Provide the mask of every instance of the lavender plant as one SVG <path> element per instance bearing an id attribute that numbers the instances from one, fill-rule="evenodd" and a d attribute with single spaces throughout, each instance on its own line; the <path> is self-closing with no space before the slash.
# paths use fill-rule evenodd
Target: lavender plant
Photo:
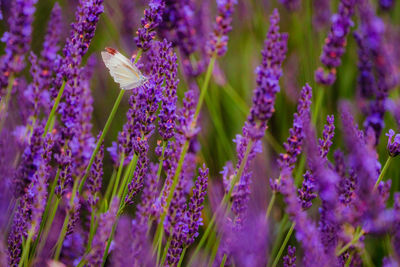
<path id="1" fill-rule="evenodd" d="M 400 188 L 397 165 L 400 152 L 399 115 L 400 60 L 396 49 L 400 34 L 398 27 L 400 2 L 385 0 L 375 4 L 368 0 L 308 1 L 286 0 L 268 3 L 228 0 L 178 0 L 118 1 L 88 0 L 72 1 L 69 6 L 61 1 L 10 0 L 0 2 L 0 26 L 2 30 L 0 66 L 0 266 L 297 266 L 400 266 Z M 122 83 L 136 79 L 141 81 L 129 88 Z M 99 56 L 103 49 L 105 54 L 105 69 Z M 126 59 L 124 49 L 134 53 Z M 65 21 L 73 21 L 69 28 L 64 26 Z M 107 70 L 121 88 L 110 79 Z"/>

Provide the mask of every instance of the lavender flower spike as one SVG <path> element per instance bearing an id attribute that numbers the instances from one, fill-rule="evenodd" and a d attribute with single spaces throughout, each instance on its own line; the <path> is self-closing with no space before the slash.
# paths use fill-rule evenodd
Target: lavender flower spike
<path id="1" fill-rule="evenodd" d="M 309 116 L 312 94 L 312 89 L 307 83 L 302 90 L 297 109 L 297 113 L 294 114 L 293 127 L 289 130 L 290 136 L 284 144 L 284 147 L 287 153 L 282 153 L 279 155 L 278 164 L 281 170 L 285 168 L 293 169 L 297 159 L 297 157 L 301 152 L 301 148 L 302 142 L 304 138 L 304 118 Z"/>
<path id="2" fill-rule="evenodd" d="M 296 254 L 295 256 L 296 251 L 296 247 L 293 247 L 289 245 L 287 251 L 287 255 L 283 257 L 284 267 L 296 267 L 296 263 L 295 265 L 296 259 Z"/>
<path id="3" fill-rule="evenodd" d="M 151 46 L 151 42 L 155 37 L 156 33 L 155 30 L 159 25 L 162 21 L 162 16 L 165 8 L 165 4 L 163 0 L 151 0 L 149 4 L 149 8 L 144 11 L 144 16 L 141 20 L 141 26 L 136 33 L 138 35 L 134 39 L 138 48 L 140 48 L 144 51 L 147 51 Z"/>
<path id="4" fill-rule="evenodd" d="M 332 144 L 332 140 L 334 136 L 334 132 L 335 128 L 334 123 L 334 117 L 333 115 L 329 116 L 328 114 L 327 119 L 327 123 L 324 127 L 323 134 L 323 138 L 318 140 L 319 142 L 319 150 L 321 158 L 326 159 L 327 155 Z"/>
<path id="5" fill-rule="evenodd" d="M 100 215 L 100 219 L 99 223 L 98 232 L 94 236 L 91 250 L 87 257 L 88 263 L 89 261 L 89 266 L 100 266 L 102 262 L 102 257 L 104 252 L 106 248 L 107 240 L 111 233 L 112 229 L 117 217 L 117 213 L 119 208 L 119 201 L 116 196 L 112 201 L 109 211 L 105 213 Z"/>
<path id="6" fill-rule="evenodd" d="M 388 141 L 387 148 L 388 152 L 391 157 L 395 157 L 400 154 L 400 134 L 395 134 L 395 133 L 391 128 L 386 135 L 387 137 L 388 135 Z M 393 138 L 394 136 L 394 140 Z"/>
<path id="7" fill-rule="evenodd" d="M 251 139 L 260 139 L 264 134 L 267 124 L 273 113 L 275 111 L 274 106 L 276 95 L 280 90 L 279 84 L 279 80 L 282 74 L 282 70 L 281 65 L 285 57 L 287 49 L 287 44 L 288 34 L 279 32 L 279 14 L 277 9 L 275 9 L 270 17 L 270 27 L 264 44 L 264 48 L 261 53 L 263 57 L 261 65 L 257 67 L 256 71 L 257 75 L 257 86 L 253 93 L 252 105 L 246 126 L 250 131 Z"/>
<path id="8" fill-rule="evenodd" d="M 12 4 L 10 13 L 11 15 L 8 20 L 10 26 L 9 30 L 3 34 L 1 41 L 6 44 L 5 53 L 0 60 L 0 99 L 5 93 L 5 88 L 7 87 L 9 78 L 13 73 L 17 73 L 23 70 L 25 66 L 25 56 L 30 48 L 32 28 L 33 16 L 36 8 L 35 7 L 37 0 L 14 0 Z"/>
<path id="9" fill-rule="evenodd" d="M 189 218 L 188 223 L 188 227 L 189 231 L 187 237 L 186 244 L 187 246 L 193 243 L 195 238 L 198 236 L 198 231 L 199 227 L 202 223 L 201 212 L 203 208 L 203 203 L 207 192 L 208 178 L 208 169 L 204 164 L 202 168 L 199 169 L 199 175 L 193 190 L 193 195 L 190 199 L 189 206 L 187 213 L 187 215 Z"/>
<path id="10" fill-rule="evenodd" d="M 221 57 L 226 53 L 227 49 L 228 38 L 228 34 L 231 30 L 232 16 L 234 9 L 234 5 L 237 5 L 237 0 L 217 0 L 218 14 L 216 21 L 213 28 L 213 31 L 207 44 L 206 51 L 211 58 L 214 54 Z"/>
<path id="11" fill-rule="evenodd" d="M 325 44 L 320 58 L 322 63 L 327 69 L 328 73 L 321 67 L 316 70 L 315 75 L 315 80 L 319 83 L 325 85 L 332 85 L 336 79 L 336 68 L 340 66 L 341 62 L 341 57 L 344 53 L 347 42 L 346 39 L 351 27 L 353 24 L 351 18 L 354 12 L 356 0 L 341 0 L 339 5 L 339 9 L 338 13 L 332 16 L 332 23 L 330 31 L 327 38 L 325 40 Z"/>

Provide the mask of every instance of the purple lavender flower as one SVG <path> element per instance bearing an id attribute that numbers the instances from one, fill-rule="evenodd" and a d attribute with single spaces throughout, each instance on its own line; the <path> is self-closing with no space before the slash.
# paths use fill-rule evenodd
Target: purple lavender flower
<path id="1" fill-rule="evenodd" d="M 140 251 L 133 249 L 133 245 L 135 242 L 139 243 L 133 237 L 132 232 L 131 219 L 127 216 L 122 216 L 119 220 L 116 230 L 115 237 L 113 241 L 115 245 L 112 252 L 112 266 L 121 267 L 132 265 L 137 266 L 132 263 L 138 259 L 138 255 L 140 255 Z"/>
<path id="2" fill-rule="evenodd" d="M 226 264 L 233 262 L 239 266 L 266 266 L 268 257 L 265 253 L 267 251 L 268 239 L 268 225 L 264 213 L 259 211 L 250 209 L 248 216 L 248 223 L 244 224 L 241 229 L 230 229 L 228 228 L 223 231 L 229 236 L 221 242 L 227 242 L 224 246 L 228 245 L 229 247 L 228 259 Z M 222 259 L 219 255 L 217 263 Z M 252 207 L 257 203 L 251 203 Z M 222 252 L 220 256 L 224 256 Z M 229 261 L 231 257 L 232 261 Z"/>
<path id="3" fill-rule="evenodd" d="M 323 28 L 327 26 L 329 22 L 329 18 L 331 17 L 330 0 L 320 0 L 318 1 L 313 1 L 313 26 L 319 31 Z"/>
<path id="4" fill-rule="evenodd" d="M 59 197 L 63 196 L 66 192 L 70 185 L 72 185 L 73 180 L 72 177 L 72 162 L 71 151 L 68 147 L 67 149 L 62 148 L 60 154 L 56 154 L 55 157 L 56 160 L 59 165 L 60 171 L 59 179 L 57 181 L 57 185 L 55 189 L 55 194 Z"/>
<path id="5" fill-rule="evenodd" d="M 40 166 L 40 159 L 43 152 L 43 140 L 42 136 L 44 129 L 44 127 L 38 124 L 33 131 L 30 141 L 29 145 L 25 149 L 22 158 L 21 162 L 18 168 L 13 179 L 15 194 L 16 198 L 22 196 L 26 191 L 28 187 L 32 180 L 33 176 Z"/>
<path id="6" fill-rule="evenodd" d="M 284 196 L 285 202 L 287 205 L 286 211 L 293 222 L 295 223 L 296 235 L 297 240 L 302 244 L 305 253 L 304 258 L 304 264 L 307 266 L 316 266 L 323 265 L 328 262 L 331 262 L 324 251 L 316 225 L 308 218 L 306 212 L 302 208 L 300 203 L 297 198 L 296 189 L 289 170 L 283 170 L 281 175 L 283 175 L 281 192 Z"/>
<path id="7" fill-rule="evenodd" d="M 371 218 L 377 218 L 379 214 L 383 211 L 384 203 L 378 191 L 372 189 L 379 175 L 380 165 L 377 161 L 376 151 L 374 148 L 374 142 L 368 138 L 374 132 L 368 131 L 366 137 L 361 136 L 347 105 L 342 105 L 342 121 L 344 132 L 346 132 L 345 141 L 349 148 L 351 148 L 349 157 L 350 167 L 355 172 L 357 179 L 356 187 L 354 191 L 356 195 L 352 202 L 357 208 L 357 213 L 352 214 L 353 220 L 357 223 L 362 223 L 366 220 L 371 220 Z"/>
<path id="8" fill-rule="evenodd" d="M 156 29 L 162 21 L 162 17 L 165 9 L 165 4 L 163 0 L 151 0 L 149 4 L 149 8 L 144 11 L 144 16 L 141 20 L 141 26 L 136 33 L 138 35 L 134 39 L 138 48 L 142 49 L 146 52 L 151 46 L 151 42 L 155 37 L 156 33 L 155 31 Z"/>
<path id="9" fill-rule="evenodd" d="M 79 116 L 82 111 L 82 98 L 84 97 L 81 88 L 81 83 L 83 79 L 80 67 L 82 58 L 86 53 L 93 37 L 100 14 L 103 12 L 103 0 L 92 0 L 88 1 L 84 0 L 80 0 L 76 13 L 76 20 L 71 26 L 72 28 L 63 51 L 65 57 L 62 61 L 56 82 L 56 88 L 60 88 L 63 79 L 66 79 L 67 82 L 64 93 L 64 102 L 60 103 L 59 108 L 59 112 L 61 115 L 61 120 L 64 126 L 62 129 L 64 139 L 71 140 L 81 131 Z"/>
<path id="10" fill-rule="evenodd" d="M 393 6 L 395 2 L 394 0 L 380 0 L 379 3 L 380 8 L 384 10 L 390 10 Z"/>
<path id="11" fill-rule="evenodd" d="M 231 26 L 234 7 L 237 4 L 237 0 L 217 0 L 218 15 L 217 15 L 215 23 L 213 27 L 213 32 L 212 32 L 207 44 L 207 52 L 209 57 L 213 57 L 215 55 L 222 57 L 227 51 L 228 35 L 232 28 Z"/>
<path id="12" fill-rule="evenodd" d="M 47 30 L 43 44 L 43 48 L 41 52 L 39 61 L 40 71 L 40 76 L 39 83 L 46 97 L 50 97 L 46 95 L 48 94 L 47 89 L 49 89 L 52 96 L 56 95 L 59 92 L 54 92 L 59 88 L 55 88 L 52 83 L 51 78 L 54 74 L 55 76 L 61 62 L 60 56 L 57 54 L 59 50 L 59 45 L 61 34 L 62 25 L 61 16 L 61 8 L 58 3 L 55 3 L 48 24 Z M 48 101 L 47 106 L 44 106 L 46 112 L 49 112 L 50 106 L 50 101 Z"/>
<path id="13" fill-rule="evenodd" d="M 27 237 L 27 232 L 29 219 L 29 214 L 30 206 L 28 200 L 22 196 L 20 203 L 16 208 L 16 212 L 14 216 L 13 223 L 9 234 L 8 241 L 8 262 L 9 266 L 18 266 L 20 259 L 21 247 L 23 239 Z"/>
<path id="14" fill-rule="evenodd" d="M 376 91 L 376 87 L 375 78 L 373 74 L 373 66 L 372 61 L 370 57 L 370 52 L 368 46 L 364 37 L 360 32 L 354 32 L 354 37 L 357 43 L 358 47 L 358 67 L 359 73 L 357 81 L 357 85 L 359 90 L 359 93 L 362 98 L 368 98 L 374 95 Z"/>
<path id="15" fill-rule="evenodd" d="M 305 210 L 311 207 L 312 205 L 312 200 L 317 197 L 316 193 L 315 192 L 316 183 L 315 179 L 310 171 L 308 171 L 302 176 L 304 177 L 301 188 L 297 190 L 299 195 L 298 198 L 301 204 L 303 209 Z"/>
<path id="16" fill-rule="evenodd" d="M 99 195 L 101 188 L 102 184 L 103 170 L 104 146 L 104 143 L 102 145 L 97 153 L 88 178 L 88 182 L 87 185 L 89 190 L 88 197 L 88 201 L 91 206 L 95 206 L 97 203 L 99 199 Z M 99 133 L 98 138 L 101 137 Z"/>
<path id="17" fill-rule="evenodd" d="M 353 23 L 351 20 L 353 14 L 356 1 L 354 0 L 341 0 L 339 4 L 339 8 L 338 13 L 333 15 L 331 19 L 332 23 L 330 31 L 327 38 L 326 38 L 322 53 L 320 58 L 323 65 L 329 70 L 327 74 L 323 68 L 318 68 L 315 74 L 315 80 L 319 83 L 326 85 L 332 85 L 336 78 L 336 68 L 340 66 L 341 62 L 341 56 L 345 53 L 346 39 L 348 34 Z"/>
<path id="18" fill-rule="evenodd" d="M 192 0 L 188 1 L 176 0 L 165 0 L 165 9 L 163 14 L 163 18 L 161 23 L 159 29 L 161 36 L 167 39 L 172 42 L 174 46 L 178 46 L 182 52 L 185 57 L 185 59 L 197 49 L 197 44 L 196 39 L 197 35 L 196 28 L 196 24 L 195 2 Z"/>
<path id="19" fill-rule="evenodd" d="M 315 134 L 308 121 L 306 128 L 306 148 L 308 159 L 308 164 L 315 178 L 317 188 L 322 204 L 320 210 L 320 215 L 319 228 L 321 241 L 324 246 L 324 249 L 327 255 L 334 256 L 334 250 L 338 241 L 339 223 L 337 195 L 336 186 L 339 182 L 339 178 L 336 173 L 326 166 L 326 160 L 321 160 L 321 155 L 317 143 Z"/>
<path id="20" fill-rule="evenodd" d="M 47 194 L 48 180 L 50 176 L 51 172 L 50 159 L 51 161 L 51 151 L 54 144 L 54 140 L 51 133 L 47 135 L 47 136 L 45 141 L 43 145 L 43 154 L 39 160 L 39 167 L 34 175 L 31 183 L 26 193 L 31 203 L 31 212 L 30 231 L 33 231 L 36 236 L 42 217 L 45 207 L 47 199 Z"/>
<path id="21" fill-rule="evenodd" d="M 154 215 L 154 206 L 159 193 L 158 188 L 157 173 L 158 169 L 158 165 L 154 164 L 150 164 L 149 171 L 146 176 L 144 188 L 141 197 L 141 202 L 138 204 L 135 219 L 132 223 L 133 242 L 132 243 L 132 255 L 135 260 L 140 262 L 139 259 L 143 259 L 145 247 L 146 242 L 148 242 L 147 237 L 148 228 L 149 226 L 148 221 L 150 216 Z"/>
<path id="22" fill-rule="evenodd" d="M 99 225 L 98 228 L 98 232 L 94 236 L 92 244 L 91 250 L 87 256 L 87 260 L 91 266 L 97 266 L 101 265 L 103 259 L 102 258 L 104 252 L 107 244 L 107 240 L 111 234 L 112 228 L 117 218 L 117 214 L 119 207 L 119 199 L 116 197 L 112 200 L 109 211 L 105 213 L 100 215 Z"/>
<path id="23" fill-rule="evenodd" d="M 9 30 L 3 34 L 1 41 L 6 44 L 5 55 L 0 58 L 0 71 L 1 75 L 0 82 L 0 99 L 5 93 L 5 88 L 7 87 L 9 77 L 23 70 L 25 66 L 25 54 L 30 50 L 33 16 L 36 9 L 35 6 L 37 0 L 17 0 L 12 2 L 10 14 L 11 14 L 8 20 L 9 26 Z"/>
<path id="24" fill-rule="evenodd" d="M 289 10 L 290 11 L 294 11 L 299 9 L 301 5 L 301 4 L 300 0 L 280 0 L 279 2 L 285 6 L 285 8 Z"/>
<path id="25" fill-rule="evenodd" d="M 335 128 L 334 123 L 334 117 L 333 115 L 329 116 L 328 114 L 327 119 L 327 123 L 324 127 L 323 134 L 323 138 L 321 139 L 320 137 L 319 142 L 319 150 L 321 158 L 326 159 L 327 155 L 332 144 L 332 140 L 334 136 L 334 132 Z"/>
<path id="26" fill-rule="evenodd" d="M 392 242 L 395 249 L 394 251 L 397 257 L 399 258 L 400 256 L 400 220 L 398 217 L 397 219 L 394 226 L 394 233 Z M 400 192 L 399 194 L 398 192 L 394 194 L 394 210 L 398 215 L 400 211 Z"/>
<path id="27" fill-rule="evenodd" d="M 160 69 L 156 72 L 161 73 L 165 73 L 165 90 L 162 97 L 162 105 L 159 116 L 160 119 L 159 124 L 159 130 L 160 134 L 164 141 L 169 139 L 173 137 L 174 133 L 176 114 L 176 105 L 177 99 L 176 92 L 179 81 L 177 77 L 177 71 L 178 67 L 177 62 L 177 57 L 172 48 L 170 43 L 165 40 L 159 44 L 159 51 L 162 63 L 160 65 Z"/>
<path id="28" fill-rule="evenodd" d="M 249 129 L 250 137 L 256 140 L 261 138 L 264 134 L 268 120 L 270 119 L 274 111 L 274 105 L 276 94 L 280 91 L 279 80 L 282 74 L 281 65 L 285 57 L 287 49 L 287 43 L 288 35 L 279 33 L 279 13 L 275 9 L 273 13 L 270 17 L 270 27 L 264 44 L 264 48 L 261 53 L 263 57 L 261 65 L 256 69 L 257 77 L 257 86 L 254 92 L 252 102 L 253 102 L 246 126 Z"/>
<path id="29" fill-rule="evenodd" d="M 368 116 L 364 123 L 365 129 L 372 128 L 375 132 L 376 144 L 378 143 L 379 137 L 384 126 L 383 118 L 386 110 L 386 100 L 388 96 L 389 90 L 398 84 L 399 80 L 399 76 L 396 70 L 394 61 L 389 53 L 387 48 L 388 46 L 384 39 L 385 25 L 381 19 L 377 17 L 373 8 L 369 0 L 365 0 L 360 2 L 360 19 L 361 17 L 360 31 L 365 39 L 366 46 L 368 47 L 370 55 L 374 64 L 374 69 L 376 73 L 376 83 L 377 89 L 375 92 L 375 100 L 370 105 L 368 112 Z"/>
<path id="30" fill-rule="evenodd" d="M 297 108 L 297 113 L 294 114 L 293 127 L 289 131 L 290 134 L 287 140 L 288 141 L 284 143 L 284 147 L 287 153 L 282 153 L 279 155 L 278 164 L 281 170 L 285 168 L 293 169 L 295 164 L 297 160 L 297 156 L 301 153 L 301 147 L 304 136 L 303 123 L 304 118 L 309 116 L 312 94 L 312 89 L 307 83 L 302 89 Z"/>
<path id="31" fill-rule="evenodd" d="M 199 235 L 198 230 L 202 223 L 201 212 L 203 208 L 203 204 L 205 196 L 207 192 L 208 178 L 208 168 L 203 164 L 203 169 L 199 168 L 199 175 L 196 181 L 195 187 L 193 189 L 193 194 L 190 200 L 186 216 L 189 217 L 188 222 L 188 229 L 189 231 L 187 235 L 186 246 L 187 246 L 193 243 L 195 238 Z"/>
<path id="32" fill-rule="evenodd" d="M 391 128 L 386 135 L 387 137 L 388 135 L 388 141 L 387 148 L 388 152 L 391 157 L 394 157 L 400 154 L 400 134 L 395 134 L 395 133 Z M 394 140 L 393 138 L 394 136 Z"/>
<path id="33" fill-rule="evenodd" d="M 268 121 L 271 117 L 274 111 L 274 104 L 276 96 L 280 89 L 279 84 L 279 79 L 282 73 L 281 65 L 284 59 L 287 48 L 287 34 L 283 34 L 279 33 L 279 15 L 276 9 L 270 17 L 270 26 L 262 53 L 263 59 L 261 65 L 256 69 L 257 75 L 257 86 L 254 91 L 253 102 L 248 118 L 242 130 L 242 135 L 237 135 L 235 140 L 238 160 L 235 174 L 237 176 L 242 164 L 243 171 L 242 176 L 238 177 L 239 186 L 234 187 L 233 196 L 234 196 L 232 209 L 238 219 L 242 216 L 248 199 L 251 173 L 249 171 L 250 164 L 255 157 L 257 153 L 261 152 L 261 143 L 260 139 L 264 136 Z M 246 156 L 246 162 L 243 162 Z"/>
<path id="34" fill-rule="evenodd" d="M 289 245 L 287 251 L 287 255 L 283 257 L 283 261 L 284 267 L 296 267 L 296 247 L 293 247 Z"/>

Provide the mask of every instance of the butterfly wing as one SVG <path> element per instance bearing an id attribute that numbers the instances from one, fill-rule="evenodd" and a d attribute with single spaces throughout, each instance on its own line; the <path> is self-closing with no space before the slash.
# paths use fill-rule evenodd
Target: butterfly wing
<path id="1" fill-rule="evenodd" d="M 129 59 L 124 56 L 120 53 L 114 49 L 110 48 L 106 48 L 106 51 L 101 52 L 102 57 L 104 62 L 115 82 L 119 83 L 120 87 L 124 90 L 129 90 L 141 86 L 147 79 L 143 76 L 138 68 L 129 61 Z"/>

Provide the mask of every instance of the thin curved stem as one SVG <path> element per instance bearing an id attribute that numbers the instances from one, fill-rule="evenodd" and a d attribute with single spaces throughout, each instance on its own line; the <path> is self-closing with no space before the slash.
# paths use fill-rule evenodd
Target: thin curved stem
<path id="1" fill-rule="evenodd" d="M 336 256 L 340 256 L 342 254 L 349 248 L 356 243 L 357 243 L 359 239 L 363 236 L 364 232 L 361 228 L 362 227 L 358 227 L 355 232 L 355 235 L 351 241 L 345 245 L 337 252 L 336 251 Z"/>
<path id="2" fill-rule="evenodd" d="M 282 244 L 279 250 L 277 255 L 274 260 L 274 261 L 271 266 L 274 267 L 276 267 L 285 248 L 294 230 L 295 224 L 294 222 L 293 222 Z"/>
<path id="3" fill-rule="evenodd" d="M 374 190 L 376 190 L 379 185 L 380 181 L 381 182 L 389 167 L 391 162 L 392 162 L 393 158 L 394 157 L 389 156 L 386 161 L 384 167 L 383 167 L 381 172 L 374 186 Z"/>
<path id="4" fill-rule="evenodd" d="M 46 123 L 45 126 L 43 136 L 47 136 L 46 135 L 51 127 L 49 127 L 53 124 L 52 122 L 54 121 L 55 115 L 56 112 L 60 102 L 66 85 L 66 81 L 64 79 L 61 87 L 55 100 L 52 108 Z"/>
<path id="5" fill-rule="evenodd" d="M 90 172 L 92 166 L 94 162 L 96 156 L 102 144 L 105 137 L 114 118 L 117 110 L 124 95 L 125 91 L 126 90 L 120 90 L 120 92 L 116 100 L 102 132 L 98 140 L 95 148 L 94 151 L 93 151 L 84 175 L 81 180 L 79 187 L 79 193 L 82 193 L 83 187 Z"/>

